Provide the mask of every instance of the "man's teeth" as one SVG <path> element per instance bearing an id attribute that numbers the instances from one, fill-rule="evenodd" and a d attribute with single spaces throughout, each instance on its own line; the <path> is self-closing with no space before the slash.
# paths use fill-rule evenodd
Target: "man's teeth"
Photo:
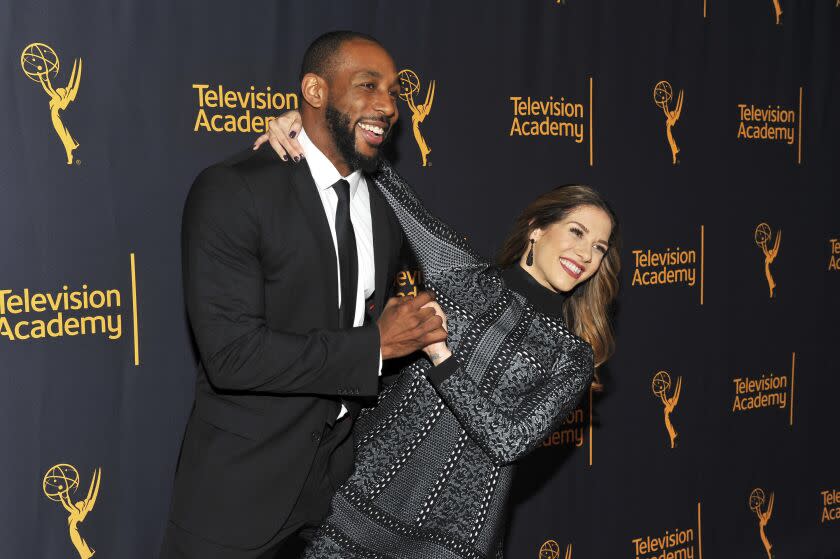
<path id="1" fill-rule="evenodd" d="M 359 123 L 359 126 L 363 129 L 371 132 L 377 135 L 384 135 L 384 129 L 380 127 L 363 123 Z"/>
<path id="2" fill-rule="evenodd" d="M 574 272 L 574 273 L 579 274 L 582 272 L 581 268 L 580 268 L 570 261 L 566 259 L 561 259 L 564 264 Z"/>

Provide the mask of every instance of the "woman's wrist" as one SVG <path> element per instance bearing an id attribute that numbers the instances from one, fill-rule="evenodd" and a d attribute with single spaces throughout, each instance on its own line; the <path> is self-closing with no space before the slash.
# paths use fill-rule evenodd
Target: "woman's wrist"
<path id="1" fill-rule="evenodd" d="M 440 347 L 429 348 L 426 352 L 427 356 L 431 361 L 434 366 L 438 366 L 452 356 L 452 351 L 446 346 L 444 345 Z"/>

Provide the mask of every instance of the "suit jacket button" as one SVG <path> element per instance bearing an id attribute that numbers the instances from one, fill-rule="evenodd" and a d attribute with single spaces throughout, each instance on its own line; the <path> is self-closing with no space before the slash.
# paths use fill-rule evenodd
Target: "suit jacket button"
<path id="1" fill-rule="evenodd" d="M 320 433 L 316 432 L 318 431 L 313 431 L 311 434 L 312 439 L 315 443 L 316 442 L 320 439 Z"/>

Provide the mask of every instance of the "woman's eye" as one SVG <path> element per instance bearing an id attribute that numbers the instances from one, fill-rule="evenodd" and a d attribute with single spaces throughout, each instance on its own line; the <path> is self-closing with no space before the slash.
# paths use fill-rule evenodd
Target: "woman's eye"
<path id="1" fill-rule="evenodd" d="M 582 237 L 583 236 L 583 232 L 579 229 L 574 227 L 571 228 L 572 233 L 578 237 Z"/>
<path id="2" fill-rule="evenodd" d="M 606 254 L 607 252 L 607 248 L 602 245 L 595 245 L 595 248 L 601 252 L 602 254 Z"/>

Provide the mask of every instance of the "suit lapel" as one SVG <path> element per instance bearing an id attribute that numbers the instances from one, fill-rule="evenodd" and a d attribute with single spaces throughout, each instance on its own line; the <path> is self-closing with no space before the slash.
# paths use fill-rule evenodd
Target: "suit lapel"
<path id="1" fill-rule="evenodd" d="M 389 285 L 388 270 L 391 228 L 389 226 L 388 211 L 386 203 L 372 178 L 366 177 L 368 186 L 371 211 L 374 252 L 375 280 L 375 292 L 374 296 L 375 308 L 375 317 L 379 316 L 384 308 L 385 298 Z"/>
<path id="2" fill-rule="evenodd" d="M 330 303 L 325 306 L 328 315 L 327 319 L 332 328 L 338 327 L 338 301 L 337 266 L 335 256 L 335 248 L 323 204 L 311 175 L 308 165 L 305 160 L 293 167 L 293 181 L 297 196 L 309 227 L 317 242 L 320 254 L 312 256 L 321 266 L 316 266 L 314 272 L 323 278 L 327 299 Z"/>

